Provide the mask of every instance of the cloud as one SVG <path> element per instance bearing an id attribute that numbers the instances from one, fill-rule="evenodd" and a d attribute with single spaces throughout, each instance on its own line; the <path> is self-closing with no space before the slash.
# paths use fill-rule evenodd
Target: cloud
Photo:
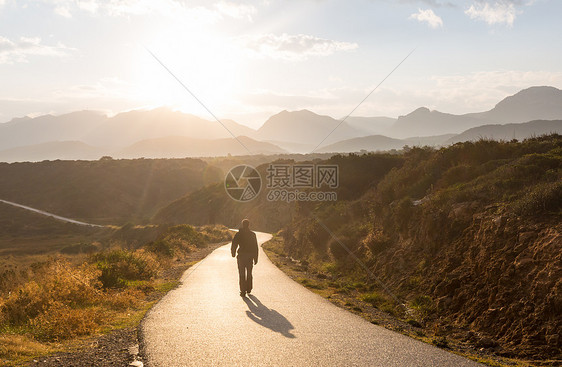
<path id="1" fill-rule="evenodd" d="M 257 9 L 254 6 L 245 4 L 231 2 L 225 1 L 221 1 L 215 4 L 215 8 L 221 13 L 230 17 L 238 19 L 247 19 L 248 21 L 252 21 L 252 17 L 257 13 Z"/>
<path id="2" fill-rule="evenodd" d="M 414 14 L 410 15 L 409 19 L 415 19 L 419 21 L 420 22 L 426 22 L 430 28 L 435 29 L 436 29 L 443 26 L 443 22 L 441 18 L 434 13 L 433 10 L 429 9 L 425 10 L 419 9 L 419 12 Z"/>
<path id="3" fill-rule="evenodd" d="M 479 2 L 470 6 L 465 12 L 471 19 L 483 21 L 490 25 L 500 24 L 504 24 L 508 26 L 512 26 L 518 13 L 521 13 L 514 7 L 522 2 L 518 1 L 512 1 L 502 0 L 504 1 L 499 1 L 492 4 L 488 2 Z"/>
<path id="4" fill-rule="evenodd" d="M 295 60 L 302 60 L 312 56 L 326 56 L 339 51 L 350 51 L 359 48 L 356 43 L 343 42 L 319 38 L 314 36 L 301 34 L 295 35 L 284 34 L 279 35 L 269 34 L 247 37 L 241 39 L 245 47 L 257 55 L 269 57 L 274 59 Z"/>
<path id="5" fill-rule="evenodd" d="M 456 8 L 458 6 L 452 2 L 448 1 L 432 0 L 399 0 L 400 3 L 407 4 L 417 4 L 422 3 L 430 6 L 435 8 L 442 7 Z"/>
<path id="6" fill-rule="evenodd" d="M 32 38 L 26 37 L 21 37 L 15 41 L 0 36 L 0 64 L 8 64 L 24 62 L 28 62 L 29 57 L 34 56 L 39 56 L 60 57 L 67 56 L 72 49 L 60 44 L 53 46 L 43 44 L 41 38 L 37 37 Z"/>
<path id="7" fill-rule="evenodd" d="M 257 13 L 257 9 L 251 5 L 232 1 L 222 0 L 214 4 L 194 6 L 183 0 L 82 0 L 78 1 L 74 0 L 36 0 L 52 6 L 54 13 L 61 16 L 69 18 L 76 12 L 86 12 L 92 15 L 106 15 L 114 17 L 123 17 L 153 15 L 158 15 L 173 19 L 180 19 L 185 22 L 210 23 L 218 21 L 224 17 L 229 17 L 237 19 L 246 19 L 252 22 L 252 17 Z"/>
<path id="8" fill-rule="evenodd" d="M 64 6 L 57 6 L 54 11 L 57 14 L 63 17 L 67 18 L 71 18 L 72 16 L 68 7 Z"/>

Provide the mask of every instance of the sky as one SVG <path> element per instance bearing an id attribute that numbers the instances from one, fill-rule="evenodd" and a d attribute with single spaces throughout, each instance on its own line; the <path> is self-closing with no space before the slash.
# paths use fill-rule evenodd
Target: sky
<path id="1" fill-rule="evenodd" d="M 398 117 L 423 106 L 445 112 L 459 114 L 489 110 L 502 99 L 530 86 L 547 85 L 562 88 L 562 0 L 366 0 L 348 1 L 310 0 L 202 1 L 168 0 L 0 0 L 0 123 L 16 117 L 61 114 L 78 110 L 99 110 L 110 115 L 133 109 L 148 109 L 165 106 L 205 118 L 233 119 L 254 128 L 261 126 L 268 117 L 283 110 L 309 110 L 341 119 L 353 111 L 353 116 L 379 116 Z"/>

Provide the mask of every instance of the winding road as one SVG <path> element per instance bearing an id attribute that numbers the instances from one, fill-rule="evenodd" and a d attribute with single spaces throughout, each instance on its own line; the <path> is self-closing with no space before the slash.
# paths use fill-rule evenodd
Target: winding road
<path id="1" fill-rule="evenodd" d="M 35 213 L 54 218 L 60 221 L 71 223 L 83 226 L 101 228 L 105 227 L 105 226 L 94 224 L 79 221 L 54 214 L 37 209 L 31 207 L 16 203 L 0 199 L 0 202 L 16 207 L 31 211 Z"/>
<path id="2" fill-rule="evenodd" d="M 167 294 L 147 315 L 141 325 L 141 346 L 149 367 L 194 366 L 475 366 L 480 365 L 472 361 L 372 324 L 357 316 L 337 307 L 293 281 L 269 261 L 261 248 L 259 262 L 254 269 L 254 291 L 248 298 L 241 298 L 238 293 L 236 261 L 230 256 L 230 244 L 218 249 L 183 275 L 180 286 Z M 257 232 L 259 244 L 271 239 L 271 235 Z"/>

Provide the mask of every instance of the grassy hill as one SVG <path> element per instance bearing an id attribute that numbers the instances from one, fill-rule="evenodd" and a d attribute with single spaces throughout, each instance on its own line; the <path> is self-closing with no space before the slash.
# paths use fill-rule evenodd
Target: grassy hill
<path id="1" fill-rule="evenodd" d="M 158 211 L 152 219 L 153 223 L 166 224 L 176 224 L 187 223 L 198 225 L 221 223 L 231 228 L 237 227 L 244 218 L 249 218 L 254 228 L 269 231 L 278 231 L 289 223 L 298 204 L 279 201 L 268 201 L 266 195 L 266 181 L 268 163 L 256 167 L 262 178 L 262 193 L 253 201 L 242 203 L 232 200 L 227 194 L 223 183 L 216 184 L 191 193 Z M 372 154 L 364 156 L 351 155 L 345 156 L 337 155 L 321 161 L 322 163 L 339 165 L 341 186 L 336 191 L 339 199 L 345 199 L 356 198 L 370 186 L 379 180 L 394 167 L 400 166 L 402 158 L 396 155 L 384 154 L 376 155 Z M 281 164 L 288 164 L 295 163 L 295 159 L 279 159 L 272 163 Z M 313 163 L 305 160 L 297 164 Z M 223 163 L 215 162 L 220 167 Z M 244 163 L 237 161 L 235 165 Z M 320 162 L 317 158 L 314 162 Z"/>
<path id="2" fill-rule="evenodd" d="M 336 204 L 300 205 L 284 233 L 286 254 L 310 265 L 312 270 L 330 279 L 348 280 L 350 284 L 361 284 L 371 291 L 358 296 L 399 315 L 407 316 L 375 279 L 370 277 L 338 242 L 342 243 L 406 305 L 418 323 L 440 335 L 451 335 L 500 355 L 532 359 L 560 358 L 561 342 L 557 335 L 562 326 L 562 135 L 553 135 L 519 142 L 482 141 L 461 143 L 443 149 L 415 148 L 403 153 L 403 165 L 392 170 L 376 185 L 372 186 L 358 198 L 340 201 Z M 312 213 L 337 236 L 338 241 L 331 237 L 313 217 Z"/>
<path id="3" fill-rule="evenodd" d="M 127 160 L 102 159 L 97 161 L 47 161 L 35 163 L 26 163 L 0 164 L 0 198 L 29 206 L 63 216 L 100 224 L 121 224 L 131 221 L 143 221 L 152 216 L 157 209 L 182 196 L 211 182 L 216 182 L 222 179 L 222 172 L 198 159 L 156 160 L 147 160 L 143 159 Z"/>
<path id="4" fill-rule="evenodd" d="M 8 255 L 38 255 L 75 247 L 79 252 L 81 245 L 86 253 L 88 245 L 107 237 L 111 230 L 104 228 L 92 228 L 64 222 L 20 208 L 14 207 L 0 202 L 0 258 L 6 259 Z M 0 266 L 4 262 L 0 261 Z"/>

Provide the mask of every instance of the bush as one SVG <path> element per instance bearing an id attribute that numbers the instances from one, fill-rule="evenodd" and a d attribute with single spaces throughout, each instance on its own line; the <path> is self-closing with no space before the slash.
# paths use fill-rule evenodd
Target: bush
<path id="1" fill-rule="evenodd" d="M 28 282 L 10 294 L 0 307 L 0 312 L 4 321 L 10 325 L 19 326 L 24 324 L 47 311 L 53 302 L 63 302 L 71 307 L 82 307 L 94 304 L 97 300 L 99 294 L 97 289 L 100 285 L 97 279 L 100 273 L 86 264 L 76 268 L 63 261 L 54 261 L 38 271 L 34 280 Z"/>
<path id="2" fill-rule="evenodd" d="M 522 197 L 513 204 L 513 210 L 520 215 L 534 215 L 549 211 L 559 211 L 562 207 L 562 182 L 550 182 L 537 185 L 530 190 Z"/>
<path id="3" fill-rule="evenodd" d="M 158 264 L 153 255 L 143 250 L 138 250 L 134 252 L 119 249 L 98 253 L 91 258 L 101 272 L 99 279 L 104 288 L 124 287 L 128 281 L 143 280 L 148 280 L 156 276 L 158 269 Z"/>
<path id="4" fill-rule="evenodd" d="M 416 297 L 412 300 L 410 304 L 411 308 L 413 308 L 420 320 L 424 321 L 429 317 L 435 312 L 435 306 L 433 301 L 430 296 L 421 295 Z"/>
<path id="5" fill-rule="evenodd" d="M 157 240 L 147 244 L 145 247 L 147 250 L 161 256 L 170 257 L 174 256 L 175 253 L 174 248 L 171 242 L 169 241 L 161 240 Z"/>
<path id="6" fill-rule="evenodd" d="M 30 322 L 34 329 L 33 335 L 39 340 L 44 341 L 58 341 L 71 338 L 77 336 L 89 335 L 96 331 L 103 320 L 102 314 L 98 308 L 73 308 L 67 305 L 57 301 L 52 301 L 46 310 Z"/>
<path id="7" fill-rule="evenodd" d="M 18 326 L 23 325 L 31 319 L 36 317 L 47 308 L 49 300 L 46 293 L 44 291 L 36 282 L 32 281 L 25 284 L 23 287 L 9 295 L 0 307 L 3 322 L 9 325 Z"/>
<path id="8" fill-rule="evenodd" d="M 392 243 L 390 237 L 383 233 L 383 231 L 377 229 L 371 231 L 363 241 L 368 247 L 372 252 L 372 253 L 377 254 L 383 251 L 389 247 Z"/>
<path id="9" fill-rule="evenodd" d="M 126 289 L 116 292 L 112 292 L 108 293 L 106 299 L 106 303 L 111 309 L 119 311 L 123 311 L 132 308 L 137 307 L 144 296 L 143 292 L 137 289 Z"/>

